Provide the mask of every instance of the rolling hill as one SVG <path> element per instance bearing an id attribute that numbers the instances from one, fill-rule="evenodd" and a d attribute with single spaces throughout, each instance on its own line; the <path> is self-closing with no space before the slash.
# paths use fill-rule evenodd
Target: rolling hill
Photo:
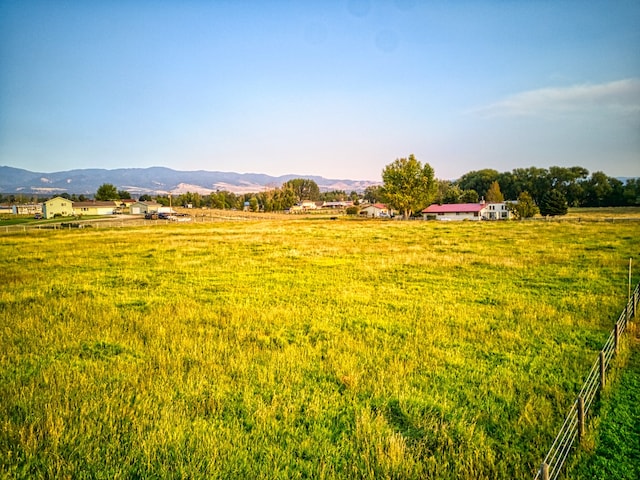
<path id="1" fill-rule="evenodd" d="M 290 174 L 277 177 L 264 174 L 209 171 L 181 171 L 163 167 L 108 169 L 80 169 L 48 173 L 37 172 L 6 166 L 0 166 L 0 193 L 14 193 L 49 195 L 59 194 L 63 192 L 90 195 L 96 192 L 99 186 L 105 183 L 113 184 L 120 190 L 126 190 L 133 195 L 150 194 L 184 193 L 188 191 L 195 193 L 206 194 L 216 191 L 226 190 L 237 194 L 262 191 L 266 188 L 274 188 L 291 179 L 298 178 L 307 178 L 316 182 L 321 191 L 341 190 L 362 192 L 368 186 L 377 184 L 377 182 L 341 179 L 327 179 L 323 177 Z"/>

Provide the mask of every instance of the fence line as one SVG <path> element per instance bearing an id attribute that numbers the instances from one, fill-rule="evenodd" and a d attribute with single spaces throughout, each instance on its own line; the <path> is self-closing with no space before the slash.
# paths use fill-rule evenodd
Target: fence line
<path id="1" fill-rule="evenodd" d="M 627 328 L 631 318 L 635 318 L 637 306 L 640 299 L 640 283 L 638 283 L 618 319 L 614 327 L 592 367 L 577 398 L 571 407 L 560 430 L 536 475 L 534 480 L 556 480 L 560 474 L 565 461 L 575 442 L 580 440 L 585 432 L 585 422 L 586 416 L 596 397 L 597 393 L 601 391 L 606 382 L 606 372 L 613 358 L 618 352 L 620 336 Z"/>
<path id="2" fill-rule="evenodd" d="M 7 225 L 0 228 L 0 233 L 4 233 L 60 230 L 69 230 L 81 228 L 105 229 L 109 228 L 134 227 L 154 227 L 158 226 L 190 224 L 215 223 L 222 221 L 242 221 L 261 218 L 263 219 L 268 217 L 255 217 L 237 215 L 224 217 L 220 216 L 192 217 L 190 221 L 186 222 L 175 221 L 164 219 L 153 220 L 141 219 L 113 219 L 71 220 L 67 222 L 43 224 L 29 224 Z"/>

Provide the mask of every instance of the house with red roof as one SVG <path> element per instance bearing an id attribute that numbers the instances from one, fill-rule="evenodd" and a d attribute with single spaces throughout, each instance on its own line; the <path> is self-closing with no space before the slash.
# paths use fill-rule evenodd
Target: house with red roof
<path id="1" fill-rule="evenodd" d="M 433 219 L 449 221 L 471 220 L 478 221 L 483 219 L 483 215 L 489 205 L 483 203 L 465 203 L 461 204 L 442 204 L 444 205 L 433 204 L 421 211 L 425 220 Z"/>
<path id="2" fill-rule="evenodd" d="M 450 221 L 471 220 L 475 221 L 486 220 L 506 220 L 511 218 L 511 214 L 505 202 L 497 203 L 483 203 L 444 204 L 442 205 L 434 204 L 422 210 L 423 218 L 426 220 L 434 219 L 439 220 Z"/>
<path id="3" fill-rule="evenodd" d="M 376 204 L 371 204 L 364 207 L 360 210 L 359 214 L 364 217 L 381 218 L 389 218 L 393 215 L 393 211 L 385 204 L 379 203 L 374 203 Z"/>

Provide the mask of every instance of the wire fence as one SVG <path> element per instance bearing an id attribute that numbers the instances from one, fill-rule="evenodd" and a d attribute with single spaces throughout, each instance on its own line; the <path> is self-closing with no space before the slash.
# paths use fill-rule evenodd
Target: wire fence
<path id="1" fill-rule="evenodd" d="M 592 367 L 577 398 L 571 407 L 561 428 L 534 479 L 535 480 L 553 480 L 557 479 L 567 458 L 575 443 L 581 439 L 585 432 L 585 419 L 599 392 L 604 388 L 606 380 L 606 373 L 614 356 L 618 353 L 620 336 L 626 330 L 631 319 L 636 317 L 636 311 L 640 297 L 640 282 L 635 288 L 609 336 Z"/>

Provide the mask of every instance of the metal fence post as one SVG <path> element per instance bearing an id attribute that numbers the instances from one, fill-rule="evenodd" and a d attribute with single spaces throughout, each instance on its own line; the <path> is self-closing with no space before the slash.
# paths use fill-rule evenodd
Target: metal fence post
<path id="1" fill-rule="evenodd" d="M 584 400 L 581 395 L 578 399 L 578 438 L 580 441 L 583 437 L 585 432 L 585 423 L 584 404 Z"/>

